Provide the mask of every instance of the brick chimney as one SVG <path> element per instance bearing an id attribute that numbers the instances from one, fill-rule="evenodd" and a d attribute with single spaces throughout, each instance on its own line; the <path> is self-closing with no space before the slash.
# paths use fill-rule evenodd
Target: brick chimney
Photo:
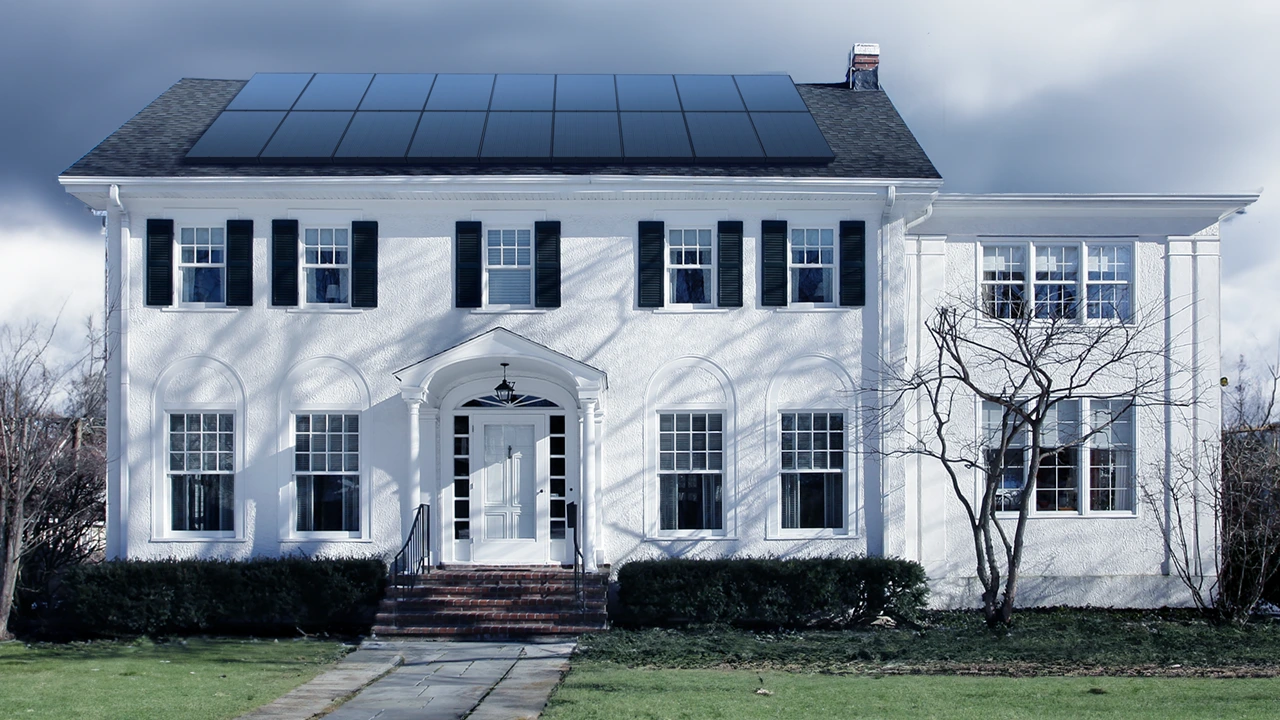
<path id="1" fill-rule="evenodd" d="M 850 88 L 859 91 L 873 91 L 880 90 L 878 79 L 878 71 L 880 48 L 878 43 L 856 43 L 849 56 L 849 67 L 846 79 Z"/>

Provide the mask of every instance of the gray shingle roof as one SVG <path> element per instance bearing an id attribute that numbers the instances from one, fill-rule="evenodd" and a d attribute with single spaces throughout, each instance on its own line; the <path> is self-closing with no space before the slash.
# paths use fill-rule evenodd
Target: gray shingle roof
<path id="1" fill-rule="evenodd" d="M 186 153 L 246 82 L 231 80 L 182 79 L 65 171 L 64 176 L 96 177 L 358 176 L 413 175 L 582 175 L 587 174 L 696 176 L 937 179 L 941 177 L 883 91 L 851 91 L 844 85 L 796 85 L 836 156 L 832 162 L 822 165 L 701 164 L 697 165 L 510 165 L 448 164 L 426 165 L 204 165 L 184 163 Z"/>

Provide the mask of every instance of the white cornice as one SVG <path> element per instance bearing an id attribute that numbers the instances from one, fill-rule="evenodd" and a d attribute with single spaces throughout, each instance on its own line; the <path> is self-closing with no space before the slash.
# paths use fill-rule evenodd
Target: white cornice
<path id="1" fill-rule="evenodd" d="M 937 215 L 984 215 L 996 212 L 1003 214 L 1066 215 L 1110 213 L 1133 216 L 1142 215 L 1199 215 L 1213 214 L 1221 219 L 1253 203 L 1261 196 L 1257 193 L 1225 194 L 1165 194 L 1147 193 L 1053 194 L 1049 193 L 1027 194 L 952 194 L 940 193 L 934 203 L 934 210 Z"/>

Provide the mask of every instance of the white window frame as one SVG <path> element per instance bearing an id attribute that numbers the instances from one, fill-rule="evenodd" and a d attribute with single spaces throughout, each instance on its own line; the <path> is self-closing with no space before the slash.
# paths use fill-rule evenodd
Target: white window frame
<path id="1" fill-rule="evenodd" d="M 839 252 L 840 236 L 837 224 L 832 226 L 820 223 L 802 226 L 788 224 L 787 233 L 787 293 L 788 307 L 799 309 L 839 308 Z M 831 300 L 827 302 L 803 302 L 794 300 L 796 289 L 794 285 L 794 270 L 804 268 L 831 268 Z M 816 264 L 794 262 L 794 254 L 793 239 L 796 232 L 806 233 L 810 231 L 817 231 L 821 239 L 821 232 L 830 232 L 832 237 L 832 259 L 830 263 L 820 262 Z"/>
<path id="2" fill-rule="evenodd" d="M 718 228 L 695 223 L 686 223 L 678 227 L 667 227 L 665 231 L 664 244 L 664 308 L 691 310 L 701 310 L 714 309 L 718 307 L 717 283 L 718 279 Z M 674 249 L 671 242 L 672 232 L 681 232 L 683 241 L 683 233 L 690 232 L 698 233 L 707 232 L 710 237 L 710 263 L 694 265 L 684 264 L 677 265 L 671 262 L 671 255 Z M 674 300 L 674 282 L 675 272 L 679 269 L 706 269 L 709 279 L 706 285 L 707 303 L 679 303 Z"/>
<path id="3" fill-rule="evenodd" d="M 532 225 L 496 225 L 482 225 L 481 253 L 482 257 L 482 272 L 481 276 L 482 308 L 493 311 L 520 310 L 535 310 L 536 280 L 536 256 L 535 249 L 536 235 Z M 519 247 L 518 242 L 521 232 L 529 235 L 529 261 L 527 268 L 530 280 L 529 298 L 527 303 L 490 303 L 490 270 L 523 270 L 527 267 L 518 264 Z M 498 233 L 500 238 L 503 232 L 515 232 L 517 265 L 491 265 L 489 255 L 489 239 L 491 233 Z"/>
<path id="4" fill-rule="evenodd" d="M 1079 403 L 1076 420 L 1077 436 L 1091 435 L 1075 446 L 1076 458 L 1075 470 L 1076 478 L 1077 506 L 1076 510 L 1039 510 L 1036 498 L 1032 499 L 1028 516 L 1040 518 L 1134 518 L 1139 516 L 1139 492 L 1136 475 L 1138 452 L 1138 408 L 1134 406 L 1128 407 L 1129 443 L 1126 449 L 1129 454 L 1129 470 L 1128 489 L 1131 495 L 1131 508 L 1119 510 L 1097 510 L 1092 507 L 1092 465 L 1091 450 L 1100 448 L 1096 435 L 1092 435 L 1095 404 L 1118 401 L 1104 401 L 1088 398 L 1080 398 L 1073 401 Z M 1011 444 L 1010 449 L 1022 449 L 1023 455 L 1022 477 L 1026 479 L 1031 459 L 1029 448 L 1024 444 Z M 988 430 L 983 423 L 983 401 L 977 400 L 978 437 L 986 439 Z M 975 476 L 975 497 L 980 497 L 984 483 L 981 468 Z M 1017 516 L 1017 510 L 997 510 L 997 515 L 1002 518 L 1012 518 Z M 1037 483 L 1037 493 L 1041 489 Z"/>
<path id="5" fill-rule="evenodd" d="M 990 286 L 1011 285 L 1015 283 L 984 280 L 984 261 L 987 247 L 1022 247 L 1024 263 L 1023 298 L 1034 322 L 1051 322 L 1053 318 L 1036 317 L 1036 286 L 1068 284 L 1056 281 L 1037 282 L 1036 277 L 1037 249 L 1048 247 L 1076 247 L 1077 265 L 1074 285 L 1076 293 L 1076 311 L 1074 316 L 1061 319 L 1084 323 L 1134 323 L 1137 313 L 1136 244 L 1133 240 L 1124 238 L 979 238 L 976 256 L 976 276 L 978 284 L 978 300 L 982 306 L 984 320 L 991 321 L 1005 320 L 987 311 L 986 288 Z M 1092 281 L 1088 279 L 1090 250 L 1103 248 L 1123 248 L 1128 254 L 1128 280 L 1100 280 Z M 1128 316 L 1115 318 L 1089 317 L 1088 298 L 1089 288 L 1094 286 L 1115 287 L 1128 287 Z"/>
<path id="6" fill-rule="evenodd" d="M 157 414 L 160 422 L 158 437 L 160 453 L 158 458 L 161 470 L 158 494 L 159 504 L 156 515 L 158 525 L 153 532 L 153 540 L 232 540 L 243 537 L 244 529 L 241 496 L 241 480 L 243 433 L 243 417 L 232 403 L 181 403 L 166 407 Z M 232 470 L 228 473 L 224 471 L 189 473 L 172 471 L 169 463 L 170 417 L 179 414 L 232 414 L 234 427 L 232 433 Z M 228 530 L 173 530 L 173 502 L 172 479 L 173 474 L 230 474 L 232 478 L 232 528 Z"/>
<path id="7" fill-rule="evenodd" d="M 227 241 L 225 223 L 221 225 L 214 223 L 188 223 L 178 227 L 174 233 L 174 275 L 173 284 L 175 292 L 176 306 L 182 308 L 201 309 L 226 307 L 227 283 L 226 261 Z M 184 300 L 186 286 L 183 269 L 221 269 L 222 301 L 217 302 L 189 302 Z M 221 253 L 222 251 L 222 262 L 184 262 L 182 258 L 182 247 L 191 247 L 198 249 L 200 245 L 185 246 L 182 241 L 183 233 L 189 229 L 194 237 L 200 230 L 207 230 L 211 234 L 215 229 L 222 234 Z M 214 247 L 211 242 L 208 247 L 211 251 Z"/>
<path id="8" fill-rule="evenodd" d="M 728 410 L 722 406 L 673 404 L 662 406 L 654 412 L 652 419 L 655 437 L 649 461 L 654 466 L 654 492 L 657 499 L 657 510 L 654 523 L 657 538 L 720 538 L 728 536 L 730 519 L 732 513 L 730 485 L 730 430 L 731 424 Z M 719 529 L 665 529 L 661 528 L 662 474 L 715 474 L 714 470 L 663 470 L 661 466 L 661 416 L 665 414 L 691 414 L 719 415 L 721 419 L 721 466 L 718 472 L 720 476 L 721 506 Z"/>
<path id="9" fill-rule="evenodd" d="M 850 525 L 850 511 L 853 504 L 851 497 L 850 468 L 851 454 L 850 447 L 851 427 L 850 411 L 846 409 L 823 407 L 782 407 L 774 413 L 771 427 L 773 462 L 777 470 L 771 481 L 774 485 L 774 507 L 772 511 L 777 516 L 777 526 L 780 537 L 846 537 L 856 535 Z M 828 415 L 837 414 L 842 417 L 843 447 L 840 451 L 842 457 L 841 478 L 841 506 L 838 511 L 842 521 L 841 527 L 805 528 L 785 528 L 782 521 L 782 507 L 784 500 L 782 489 L 782 475 L 795 473 L 832 472 L 832 468 L 812 468 L 806 469 L 784 468 L 782 461 L 783 446 L 782 439 L 783 428 L 782 417 L 788 414 L 819 414 Z"/>
<path id="10" fill-rule="evenodd" d="M 298 246 L 300 307 L 316 309 L 342 309 L 351 308 L 352 283 L 351 270 L 352 233 L 350 224 L 331 223 L 323 224 L 303 225 L 299 231 Z M 310 269 L 334 269 L 345 272 L 347 296 L 345 302 L 309 302 L 308 273 Z M 347 238 L 345 247 L 346 263 L 311 263 L 307 261 L 307 232 L 316 232 L 318 243 L 320 233 L 326 230 L 333 232 L 341 231 L 345 233 Z M 335 241 L 332 247 L 336 255 L 339 247 Z M 324 247 L 317 244 L 317 248 Z"/>
<path id="11" fill-rule="evenodd" d="M 287 486 L 287 505 L 289 512 L 282 541 L 366 541 L 370 538 L 371 500 L 368 445 L 367 414 L 359 408 L 346 405 L 302 405 L 291 410 L 286 414 L 287 460 L 288 475 Z M 304 471 L 296 471 L 296 424 L 298 415 L 357 415 L 359 419 L 358 441 L 359 447 L 359 471 L 354 473 L 346 472 L 339 473 Z M 354 475 L 358 476 L 360 505 L 359 520 L 360 525 L 358 531 L 298 531 L 297 526 L 299 508 L 297 475 L 331 474 Z"/>

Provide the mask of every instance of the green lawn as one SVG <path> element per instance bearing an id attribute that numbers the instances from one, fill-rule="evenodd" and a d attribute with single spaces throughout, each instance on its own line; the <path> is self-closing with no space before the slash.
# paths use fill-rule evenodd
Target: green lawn
<path id="1" fill-rule="evenodd" d="M 113 719 L 144 720 L 152 718 L 196 720 L 231 718 L 269 701 L 316 676 L 346 653 L 341 643 L 301 640 L 194 639 L 161 644 L 148 641 L 26 645 L 15 642 L 0 644 L 0 719 Z"/>
<path id="2" fill-rule="evenodd" d="M 582 720 L 623 717 L 629 720 L 687 719 L 712 720 L 875 718 L 942 718 L 996 720 L 1007 718 L 1108 718 L 1176 720 L 1187 718 L 1275 718 L 1280 711 L 1280 679 L 1135 678 L 1121 677 L 1006 677 L 840 675 L 742 670 L 662 670 L 623 668 L 613 665 L 588 663 L 576 665 L 553 697 L 544 718 L 548 720 Z M 769 696 L 755 694 L 762 677 Z"/>

